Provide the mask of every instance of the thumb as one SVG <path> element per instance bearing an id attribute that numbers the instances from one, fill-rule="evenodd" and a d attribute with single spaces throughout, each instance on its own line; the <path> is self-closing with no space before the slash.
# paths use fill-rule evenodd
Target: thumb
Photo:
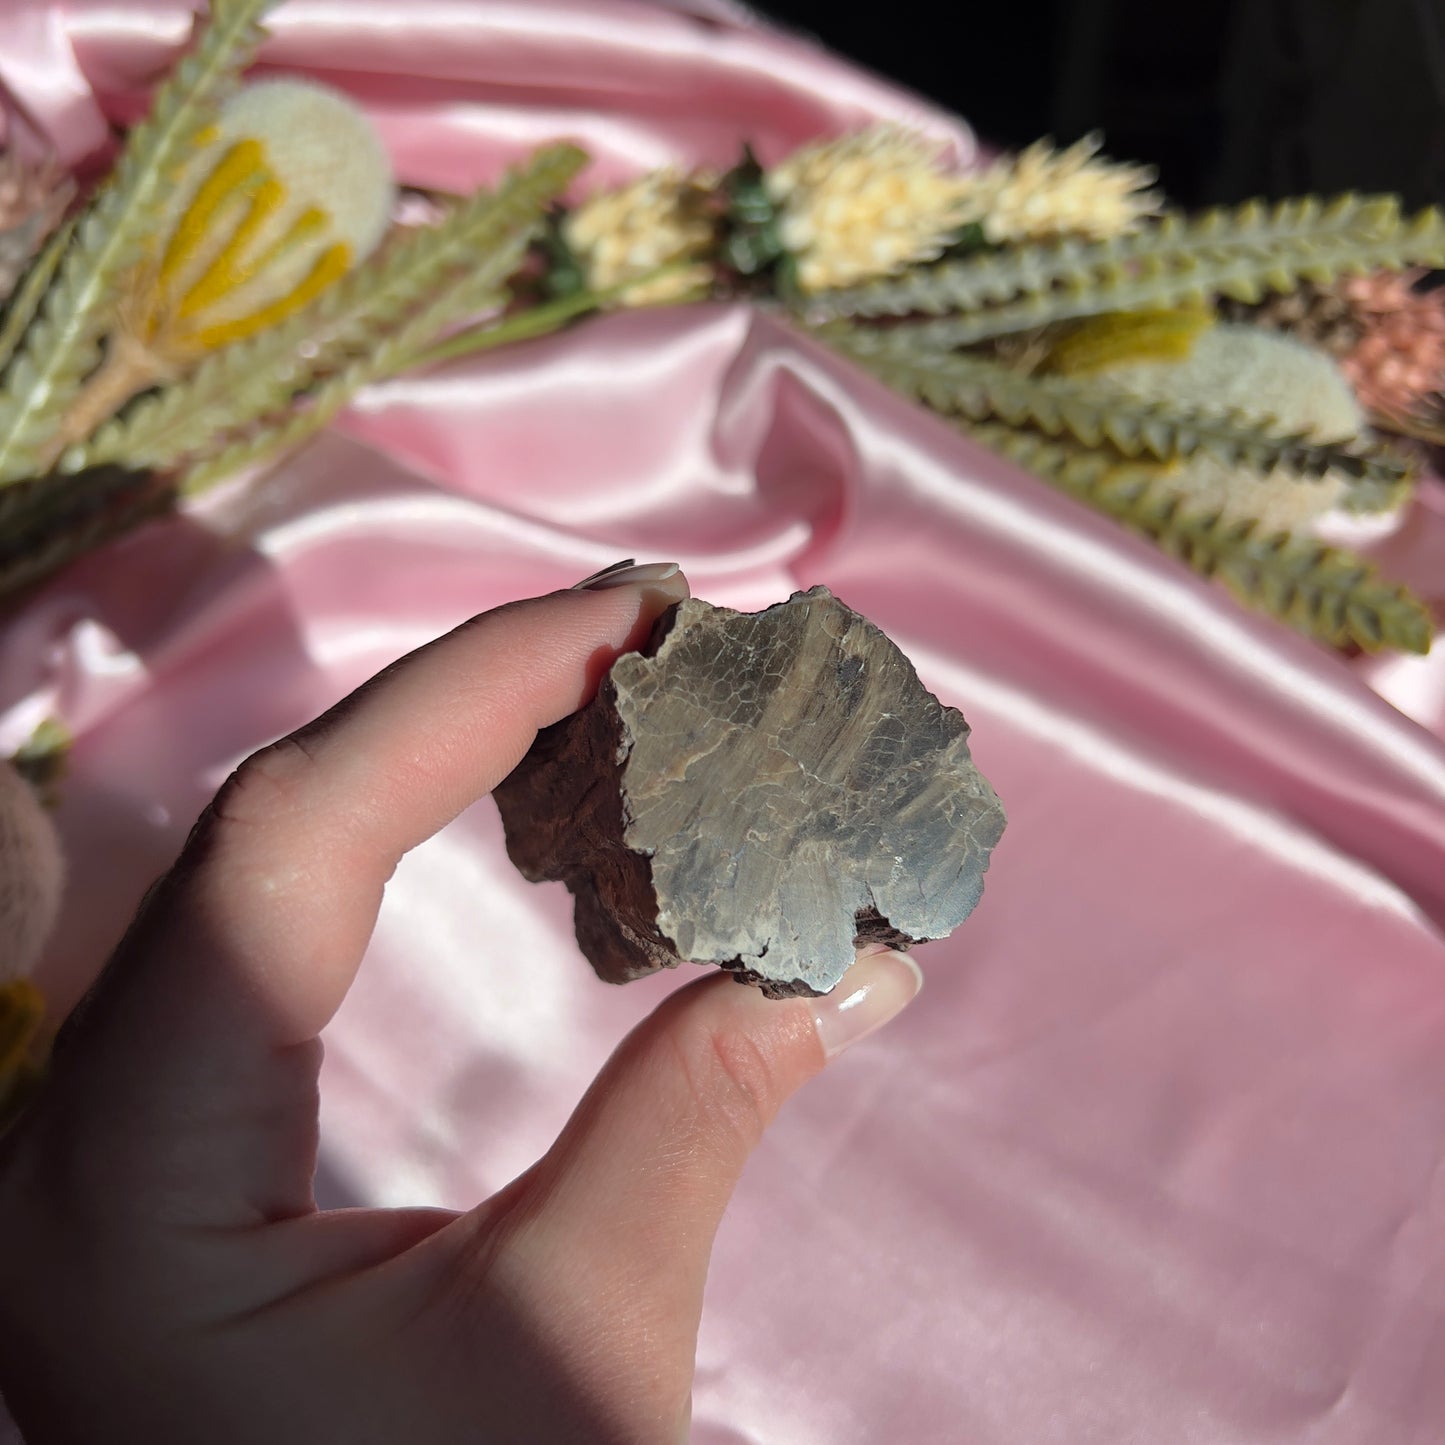
<path id="1" fill-rule="evenodd" d="M 923 977 L 906 956 L 873 947 L 863 952 L 831 995 L 776 1001 L 718 975 L 674 992 L 622 1042 L 543 1161 L 501 1196 L 454 1226 L 504 1279 L 492 1281 L 521 1288 L 571 1357 L 593 1361 L 606 1377 L 645 1380 L 654 1405 L 686 1407 L 705 1279 L 716 1229 L 749 1155 L 785 1100 L 843 1049 L 892 1018 L 917 994 Z"/>

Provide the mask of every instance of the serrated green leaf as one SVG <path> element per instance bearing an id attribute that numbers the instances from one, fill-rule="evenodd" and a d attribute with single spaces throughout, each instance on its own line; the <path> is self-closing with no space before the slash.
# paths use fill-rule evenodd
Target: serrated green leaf
<path id="1" fill-rule="evenodd" d="M 102 543 L 122 535 L 170 508 L 174 491 L 147 474 L 130 473 L 118 468 L 104 468 L 78 476 L 33 479 L 0 493 L 8 503 L 10 496 L 30 492 L 30 502 L 21 517 L 7 515 L 0 522 L 0 597 L 8 597 L 40 581 Z"/>
<path id="2" fill-rule="evenodd" d="M 198 454 L 198 459 L 184 474 L 179 485 L 182 495 L 192 496 L 244 468 L 268 464 L 305 443 L 331 421 L 364 386 L 408 368 L 415 354 L 460 314 L 472 314 L 498 297 L 480 288 L 477 275 L 467 279 L 468 288 L 479 287 L 468 297 L 446 289 L 408 321 L 386 335 L 365 355 L 355 359 L 321 383 L 298 406 L 287 403 L 242 436 L 220 432 Z"/>
<path id="3" fill-rule="evenodd" d="M 20 285 L 9 299 L 0 331 L 0 378 L 8 370 L 25 334 L 38 311 L 74 233 L 76 221 L 72 218 L 54 232 L 29 267 Z M 4 404 L 0 403 L 0 414 Z"/>
<path id="4" fill-rule="evenodd" d="M 542 151 L 507 177 L 495 192 L 478 192 L 436 225 L 419 229 L 357 268 L 291 320 L 207 358 L 188 378 L 140 400 L 62 460 L 67 471 L 111 461 L 164 471 L 238 446 L 238 433 L 258 425 L 286 425 L 293 400 L 315 386 L 350 377 L 352 389 L 385 372 L 381 359 L 401 354 L 393 341 L 404 333 L 414 348 L 419 314 L 434 332 L 471 316 L 488 300 L 496 300 L 543 221 L 544 210 L 587 160 L 583 151 L 561 144 Z"/>
<path id="5" fill-rule="evenodd" d="M 1401 456 L 1348 443 L 1320 443 L 1301 435 L 1289 435 L 1237 413 L 1208 411 L 1139 398 L 1111 385 L 1105 377 L 1026 374 L 984 356 L 924 353 L 855 353 L 851 346 L 853 333 L 830 332 L 828 338 L 887 384 L 937 411 L 978 422 L 995 419 L 1034 427 L 1051 437 L 1066 436 L 1088 447 L 1110 446 L 1122 456 L 1166 463 L 1205 453 L 1228 464 L 1264 473 L 1278 470 L 1313 479 L 1335 474 L 1384 493 L 1408 479 L 1409 463 Z"/>
<path id="6" fill-rule="evenodd" d="M 1020 245 L 930 267 L 917 267 L 903 276 L 812 297 L 805 313 L 815 324 L 834 317 L 939 317 L 937 321 L 909 321 L 877 332 L 870 344 L 885 348 L 903 333 L 909 346 L 946 350 L 1049 322 L 1115 311 L 1169 307 L 1222 295 L 1254 302 L 1270 290 L 1291 291 L 1304 279 L 1325 283 L 1341 275 L 1413 265 L 1445 266 L 1445 218 L 1433 207 L 1405 219 L 1396 198 L 1346 195 L 1326 205 L 1309 196 L 1268 208 L 1255 203 L 1186 220 L 1175 215 L 1135 234 L 1091 244 L 1074 240 Z"/>
<path id="7" fill-rule="evenodd" d="M 1298 630 L 1336 647 L 1354 644 L 1370 652 L 1386 647 L 1422 654 L 1429 651 L 1434 627 L 1427 607 L 1406 588 L 1382 578 L 1366 560 L 1304 534 L 1265 532 L 1258 524 L 1190 508 L 1169 486 L 1166 478 L 1121 455 L 1086 448 L 1074 440 L 1049 437 L 1034 430 L 989 422 L 965 425 L 976 439 L 1153 541 L 1203 575 L 1220 580 L 1241 602 L 1279 618 Z"/>

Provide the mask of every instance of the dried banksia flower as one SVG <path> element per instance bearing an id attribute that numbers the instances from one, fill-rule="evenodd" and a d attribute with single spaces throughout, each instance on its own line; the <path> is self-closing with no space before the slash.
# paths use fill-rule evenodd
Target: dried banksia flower
<path id="1" fill-rule="evenodd" d="M 177 214 L 156 274 L 157 297 L 150 323 L 154 333 L 180 349 L 208 351 L 255 333 L 299 309 L 374 249 L 387 227 L 394 191 L 387 154 L 365 114 L 347 98 L 323 87 L 295 80 L 274 80 L 246 87 L 222 110 L 213 140 L 181 190 Z"/>
<path id="2" fill-rule="evenodd" d="M 1385 421 L 1408 430 L 1439 425 L 1440 393 L 1445 387 L 1445 289 L 1418 290 L 1424 271 L 1411 270 L 1345 278 L 1337 287 L 1340 295 L 1352 308 L 1362 330 L 1358 341 L 1341 362 L 1362 404 Z"/>
<path id="3" fill-rule="evenodd" d="M 1363 335 L 1363 322 L 1350 302 L 1341 294 L 1338 286 L 1303 281 L 1296 290 L 1268 296 L 1263 303 L 1251 304 L 1225 299 L 1221 305 L 1221 313 L 1230 320 L 1249 323 L 1284 334 L 1325 351 L 1338 359 L 1347 356 Z"/>
<path id="4" fill-rule="evenodd" d="M 942 147 L 896 126 L 880 125 L 854 135 L 806 146 L 765 174 L 764 187 L 779 213 L 779 239 L 795 260 L 798 285 L 806 292 L 818 292 L 896 273 L 910 265 L 937 259 L 969 217 L 965 207 L 966 178 L 944 171 Z"/>
<path id="5" fill-rule="evenodd" d="M 224 108 L 204 147 L 185 171 L 155 252 L 134 272 L 115 304 L 115 321 L 105 363 L 84 388 L 62 426 L 55 450 L 82 439 L 138 391 L 182 374 L 204 355 L 275 325 L 307 305 L 374 249 L 388 225 L 394 187 L 385 151 L 367 119 L 353 103 L 323 87 L 290 79 L 260 83 L 242 90 Z"/>
<path id="6" fill-rule="evenodd" d="M 1047 140 L 1038 141 L 1016 156 L 1003 158 L 967 179 L 962 215 L 965 222 L 977 222 L 990 243 L 1073 236 L 1103 240 L 1135 230 L 1143 220 L 1160 212 L 1163 198 L 1150 188 L 1158 178 L 1153 168 L 1116 163 L 1096 158 L 1103 139 L 1095 132 L 1060 152 Z"/>
<path id="7" fill-rule="evenodd" d="M 709 257 L 717 241 L 716 221 L 711 201 L 718 178 L 705 174 L 684 175 L 673 169 L 664 169 L 647 175 L 618 190 L 598 194 L 573 211 L 563 225 L 563 237 L 581 265 L 590 290 L 607 290 L 627 286 L 620 300 L 629 307 L 676 303 L 706 292 L 715 275 Z M 652 274 L 666 266 L 667 275 Z"/>
<path id="8" fill-rule="evenodd" d="M 1253 326 L 1225 324 L 1200 332 L 1185 360 L 1174 362 L 1145 362 L 1106 368 L 1095 375 L 1133 396 L 1217 412 L 1232 411 L 1284 434 L 1304 434 L 1316 442 L 1342 442 L 1361 435 L 1365 417 L 1340 367 L 1317 349 Z M 1300 530 L 1336 505 L 1345 493 L 1345 479 L 1332 474 L 1315 480 L 1277 471 L 1263 477 L 1202 451 L 1164 471 L 1165 482 L 1194 510 L 1237 520 L 1258 519 L 1269 532 Z"/>
<path id="9" fill-rule="evenodd" d="M 0 301 L 10 294 L 31 257 L 60 220 L 74 194 L 74 183 L 51 163 L 27 167 L 11 152 L 0 155 Z"/>

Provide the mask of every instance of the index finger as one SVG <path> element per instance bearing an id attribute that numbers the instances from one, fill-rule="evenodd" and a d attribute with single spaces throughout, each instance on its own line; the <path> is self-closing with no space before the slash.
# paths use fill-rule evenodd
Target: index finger
<path id="1" fill-rule="evenodd" d="M 256 1031 L 253 1041 L 281 1049 L 315 1037 L 344 998 L 373 929 L 385 884 L 402 856 L 499 783 L 528 750 L 538 731 L 584 705 L 616 655 L 643 642 L 660 611 L 688 594 L 681 572 L 663 581 L 553 594 L 487 612 L 391 666 L 310 725 L 248 759 L 219 791 L 125 948 L 125 992 L 148 1019 L 147 1036 L 179 1029 L 185 1036 Z"/>

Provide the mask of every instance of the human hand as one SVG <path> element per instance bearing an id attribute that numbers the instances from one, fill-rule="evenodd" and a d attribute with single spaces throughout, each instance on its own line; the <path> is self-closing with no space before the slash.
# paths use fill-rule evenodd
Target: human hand
<path id="1" fill-rule="evenodd" d="M 678 990 L 621 1043 L 550 1151 L 518 1180 L 474 1209 L 316 1210 L 313 1194 L 320 1034 L 348 991 L 397 860 L 495 785 L 521 759 L 537 731 L 583 705 L 617 652 L 640 644 L 660 610 L 687 593 L 682 575 L 549 595 L 489 612 L 395 664 L 313 724 L 246 761 L 202 816 L 176 865 L 152 892 L 91 997 L 62 1034 L 49 1083 L 0 1152 L 0 1387 L 30 1445 L 431 1445 L 435 1442 L 675 1442 L 685 1437 L 702 1292 L 714 1234 L 747 1156 L 783 1101 L 834 1053 L 896 1013 L 917 991 L 917 969 L 894 954 L 864 957 L 828 999 L 772 1001 L 717 974 Z"/>

